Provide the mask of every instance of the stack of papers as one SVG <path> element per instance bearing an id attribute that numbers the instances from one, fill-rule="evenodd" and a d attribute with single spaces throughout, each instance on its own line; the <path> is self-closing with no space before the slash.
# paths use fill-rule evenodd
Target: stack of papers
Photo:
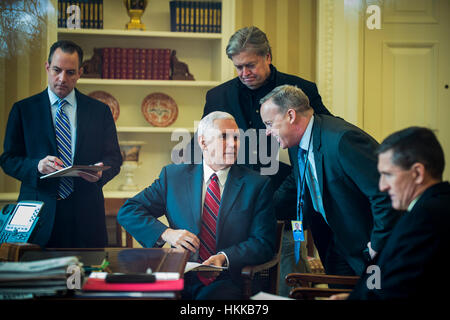
<path id="1" fill-rule="evenodd" d="M 194 262 L 187 262 L 184 272 L 185 273 L 192 271 L 203 272 L 219 272 L 229 269 L 226 267 L 224 267 L 212 265 L 205 265 L 200 263 Z"/>
<path id="2" fill-rule="evenodd" d="M 64 293 L 68 290 L 67 279 L 67 274 L 69 266 L 78 266 L 81 271 L 81 265 L 77 257 L 66 257 L 25 262 L 0 262 L 0 300 L 21 299 L 28 299 L 39 296 L 44 296 L 55 295 L 60 293 Z"/>

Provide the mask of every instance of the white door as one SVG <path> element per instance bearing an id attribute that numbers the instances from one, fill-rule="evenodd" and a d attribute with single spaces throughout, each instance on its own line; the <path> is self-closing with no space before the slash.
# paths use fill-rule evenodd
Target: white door
<path id="1" fill-rule="evenodd" d="M 449 87 L 450 66 L 449 62 L 450 18 L 450 0 L 389 0 L 371 1 L 367 0 L 367 5 L 374 4 L 379 5 L 381 9 L 381 30 L 364 28 L 364 129 L 380 141 L 392 132 L 412 125 L 425 126 L 434 129 L 445 151 L 447 164 L 450 163 L 450 91 Z M 445 181 L 450 179 L 450 169 L 448 164 L 444 176 Z"/>

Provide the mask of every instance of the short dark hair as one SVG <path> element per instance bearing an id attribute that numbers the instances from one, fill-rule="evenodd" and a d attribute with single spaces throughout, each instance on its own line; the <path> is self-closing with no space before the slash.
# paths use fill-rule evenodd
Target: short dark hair
<path id="1" fill-rule="evenodd" d="M 408 169 L 415 163 L 422 163 L 430 176 L 441 181 L 445 165 L 444 152 L 438 140 L 433 131 L 427 128 L 414 126 L 395 132 L 387 137 L 379 146 L 377 150 L 377 154 L 383 153 L 392 150 L 393 152 L 392 159 L 392 163 L 404 169 Z"/>
<path id="2" fill-rule="evenodd" d="M 77 52 L 79 60 L 79 68 L 81 67 L 83 59 L 83 52 L 80 46 L 79 46 L 75 43 L 69 40 L 61 40 L 56 42 L 51 46 L 48 58 L 48 63 L 51 64 L 52 58 L 55 51 L 59 48 L 64 52 L 67 53 L 72 54 L 75 52 Z"/>

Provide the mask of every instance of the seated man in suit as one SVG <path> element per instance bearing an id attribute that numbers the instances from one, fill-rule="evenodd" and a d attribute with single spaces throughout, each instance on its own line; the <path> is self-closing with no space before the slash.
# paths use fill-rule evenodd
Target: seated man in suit
<path id="1" fill-rule="evenodd" d="M 213 112 L 200 121 L 198 128 L 198 142 L 202 150 L 203 164 L 172 164 L 163 168 L 158 179 L 150 186 L 126 202 L 118 214 L 118 221 L 143 247 L 152 247 L 164 241 L 177 248 L 183 248 L 192 252 L 191 259 L 207 265 L 228 266 L 228 271 L 223 272 L 216 278 L 191 272 L 185 274 L 185 287 L 182 298 L 191 299 L 242 299 L 242 290 L 240 282 L 240 272 L 243 266 L 262 263 L 272 258 L 275 250 L 276 221 L 271 202 L 273 193 L 270 179 L 244 167 L 235 164 L 239 147 L 239 131 L 233 116 L 224 112 Z M 156 219 L 162 215 L 166 216 L 169 223 L 168 227 Z"/>
<path id="2" fill-rule="evenodd" d="M 450 251 L 450 243 L 448 239 L 448 234 L 450 222 L 450 184 L 442 180 L 445 163 L 443 150 L 433 132 L 429 129 L 417 127 L 411 127 L 392 134 L 381 143 L 378 150 L 378 169 L 380 173 L 379 189 L 389 193 L 394 208 L 406 211 L 393 230 L 385 246 L 376 262 L 379 268 L 378 287 L 374 286 L 377 281 L 369 279 L 373 274 L 364 274 L 348 298 L 354 300 L 403 299 L 442 299 L 448 297 L 442 292 L 450 286 L 448 275 L 437 279 L 436 273 L 445 266 L 444 262 Z M 349 294 L 332 296 L 335 300 L 347 298 Z"/>

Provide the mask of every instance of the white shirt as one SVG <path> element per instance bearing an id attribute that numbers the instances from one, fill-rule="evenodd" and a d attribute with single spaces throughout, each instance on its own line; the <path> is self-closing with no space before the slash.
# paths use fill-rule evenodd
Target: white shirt
<path id="1" fill-rule="evenodd" d="M 64 110 L 68 118 L 70 123 L 71 134 L 71 138 L 72 164 L 73 162 L 75 153 L 76 137 L 76 115 L 77 105 L 75 93 L 75 90 L 73 90 L 64 98 L 68 103 L 64 106 Z M 51 106 L 52 119 L 54 127 L 56 127 L 56 114 L 58 106 L 58 102 L 60 98 L 48 88 L 48 93 Z"/>

